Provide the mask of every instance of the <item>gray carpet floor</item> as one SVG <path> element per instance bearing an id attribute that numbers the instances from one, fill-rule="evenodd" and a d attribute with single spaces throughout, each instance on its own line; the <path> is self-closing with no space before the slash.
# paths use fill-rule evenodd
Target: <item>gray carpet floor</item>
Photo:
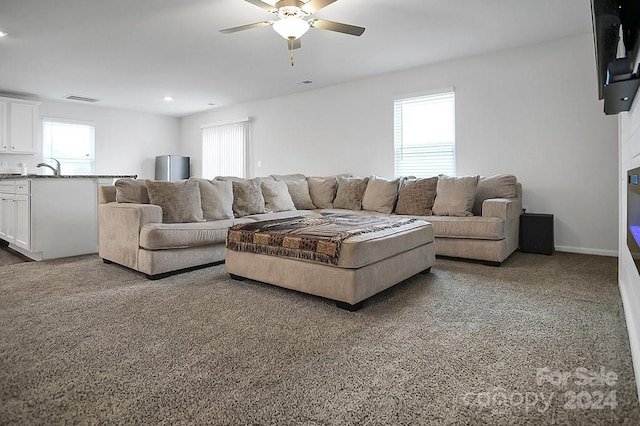
<path id="1" fill-rule="evenodd" d="M 20 264 L 31 260 L 20 254 L 15 252 L 7 247 L 0 246 L 0 267 L 10 265 L 16 264 Z"/>
<path id="2" fill-rule="evenodd" d="M 429 275 L 418 275 L 370 299 L 360 311 L 353 313 L 337 309 L 331 301 L 251 281 L 233 282 L 220 265 L 153 281 L 117 265 L 106 265 L 95 255 L 0 267 L 0 424 L 293 424 L 318 425 L 341 424 L 640 424 L 640 415 L 627 332 L 616 276 L 617 259 L 561 253 L 550 256 L 516 253 L 500 268 L 440 258 Z"/>

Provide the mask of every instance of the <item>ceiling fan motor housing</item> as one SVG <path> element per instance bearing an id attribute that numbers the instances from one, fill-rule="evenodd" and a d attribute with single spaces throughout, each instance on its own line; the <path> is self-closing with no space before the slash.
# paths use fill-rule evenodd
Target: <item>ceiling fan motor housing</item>
<path id="1" fill-rule="evenodd" d="M 278 9 L 277 14 L 280 18 L 295 18 L 302 19 L 308 15 L 301 7 L 305 4 L 299 0 L 281 0 L 276 3 L 275 7 Z"/>

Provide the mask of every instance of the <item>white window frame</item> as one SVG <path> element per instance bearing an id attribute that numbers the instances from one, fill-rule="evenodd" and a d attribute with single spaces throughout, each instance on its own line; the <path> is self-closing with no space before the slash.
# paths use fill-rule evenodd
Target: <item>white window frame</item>
<path id="1" fill-rule="evenodd" d="M 249 157 L 250 127 L 251 117 L 245 117 L 239 119 L 209 123 L 201 126 L 202 138 L 202 177 L 208 179 L 212 179 L 217 176 L 232 176 L 244 178 L 249 176 Z M 228 160 L 235 155 L 241 156 L 239 163 L 235 164 L 224 160 Z M 221 150 L 222 155 L 216 155 L 217 150 Z M 223 146 L 214 146 L 219 143 L 225 144 Z M 232 146 L 237 143 L 241 146 Z M 227 138 L 231 138 L 228 140 L 223 140 Z"/>
<path id="2" fill-rule="evenodd" d="M 396 177 L 405 176 L 428 177 L 443 174 L 455 176 L 456 170 L 456 143 L 455 120 L 455 87 L 449 87 L 441 89 L 401 96 L 394 98 L 394 168 Z M 436 101 L 444 97 L 452 99 L 452 128 L 453 140 L 440 143 L 429 142 L 422 145 L 405 146 L 403 142 L 402 109 L 403 105 L 419 102 Z M 426 160 L 425 156 L 432 156 L 433 161 Z M 413 156 L 406 159 L 406 155 Z M 423 163 L 418 166 L 417 161 Z"/>
<path id="3" fill-rule="evenodd" d="M 42 124 L 42 145 L 43 161 L 49 163 L 49 159 L 54 158 L 60 162 L 60 166 L 61 174 L 66 175 L 71 175 L 78 174 L 82 175 L 89 174 L 95 174 L 95 151 L 96 129 L 95 122 L 63 118 L 51 117 L 43 117 Z M 45 152 L 47 146 L 45 142 L 46 138 L 46 127 L 48 123 L 51 124 L 65 124 L 91 127 L 91 139 L 89 142 L 89 153 L 81 160 L 89 159 L 88 168 L 81 173 L 75 173 L 74 159 L 80 160 L 80 157 L 65 157 L 53 155 L 52 150 Z M 55 163 L 50 165 L 55 167 Z"/>

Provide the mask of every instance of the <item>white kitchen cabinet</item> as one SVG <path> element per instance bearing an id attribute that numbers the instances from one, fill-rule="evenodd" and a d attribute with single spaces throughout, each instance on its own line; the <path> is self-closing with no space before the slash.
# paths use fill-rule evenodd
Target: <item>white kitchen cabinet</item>
<path id="1" fill-rule="evenodd" d="M 30 209 L 29 182 L 26 180 L 18 181 L 6 181 L 0 183 L 0 238 L 8 242 L 26 250 L 30 250 Z"/>
<path id="2" fill-rule="evenodd" d="M 8 102 L 0 100 L 0 152 L 4 152 L 9 150 L 8 129 L 8 114 L 7 116 Z"/>
<path id="3" fill-rule="evenodd" d="M 33 178 L 29 179 L 14 179 L 0 180 L 0 238 L 9 243 L 9 247 L 34 260 L 43 260 L 97 252 L 97 206 L 96 179 L 72 178 Z"/>
<path id="4" fill-rule="evenodd" d="M 15 243 L 15 223 L 14 194 L 6 192 L 0 192 L 0 238 L 10 243 Z"/>
<path id="5" fill-rule="evenodd" d="M 16 245 L 17 246 L 26 250 L 30 250 L 31 246 L 31 242 L 30 239 L 31 235 L 30 231 L 31 227 L 30 220 L 30 195 L 20 195 L 16 194 L 14 202 L 15 206 L 14 210 L 15 214 L 15 236 L 14 240 Z"/>
<path id="6" fill-rule="evenodd" d="M 39 119 L 38 110 L 39 103 L 30 101 L 8 98 L 0 98 L 0 152 L 4 153 L 31 154 L 35 153 L 35 145 L 36 127 Z"/>

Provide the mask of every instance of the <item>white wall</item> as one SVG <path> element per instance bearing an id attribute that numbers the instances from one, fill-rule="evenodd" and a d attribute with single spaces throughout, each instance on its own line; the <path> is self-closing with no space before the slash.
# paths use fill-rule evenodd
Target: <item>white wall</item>
<path id="1" fill-rule="evenodd" d="M 640 395 L 640 275 L 634 264 L 631 254 L 627 246 L 627 171 L 635 168 L 640 167 L 640 92 L 639 90 L 629 113 L 623 113 L 619 114 L 620 126 L 619 140 L 620 152 L 619 187 L 620 192 L 619 225 L 619 285 L 624 307 L 638 389 Z"/>
<path id="2" fill-rule="evenodd" d="M 149 114 L 75 103 L 50 101 L 44 100 L 39 108 L 40 117 L 48 117 L 90 121 L 95 123 L 95 173 L 112 175 L 127 174 L 136 174 L 143 178 L 155 178 L 155 155 L 179 154 L 180 118 Z M 39 124 L 37 128 L 36 155 L 0 154 L 0 161 L 7 161 L 9 170 L 20 172 L 20 164 L 26 161 L 30 173 L 38 173 L 42 171 L 35 166 L 43 160 L 42 153 L 42 128 Z"/>
<path id="3" fill-rule="evenodd" d="M 556 247 L 563 250 L 610 255 L 617 254 L 617 213 L 611 206 L 617 205 L 617 119 L 603 115 L 603 103 L 597 99 L 596 69 L 592 35 L 588 34 L 543 44 L 432 65 L 279 98 L 222 108 L 182 118 L 182 153 L 191 156 L 194 176 L 201 172 L 201 124 L 252 116 L 252 175 L 298 172 L 310 175 L 352 172 L 361 175 L 375 174 L 390 176 L 394 175 L 393 152 L 393 97 L 454 86 L 456 93 L 457 175 L 514 173 L 524 185 L 524 202 L 529 212 L 554 213 Z M 255 167 L 258 160 L 262 161 L 263 168 Z"/>

